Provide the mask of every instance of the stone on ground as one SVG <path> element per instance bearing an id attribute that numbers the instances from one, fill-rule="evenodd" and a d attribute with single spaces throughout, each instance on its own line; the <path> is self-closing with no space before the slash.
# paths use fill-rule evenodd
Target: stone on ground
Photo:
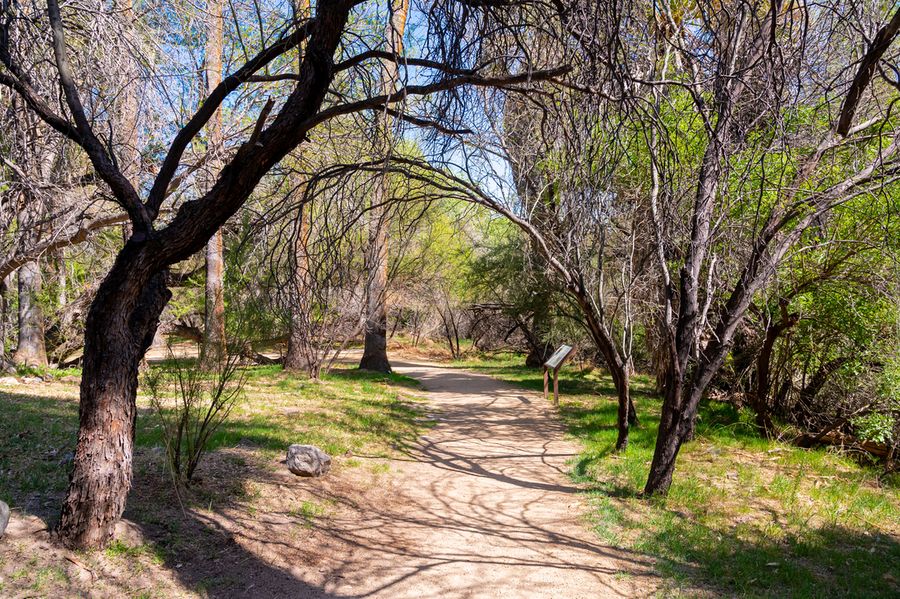
<path id="1" fill-rule="evenodd" d="M 10 517 L 10 510 L 8 506 L 4 501 L 0 501 L 0 537 L 2 537 L 8 524 Z"/>
<path id="2" fill-rule="evenodd" d="M 331 457 L 320 449 L 310 445 L 292 444 L 287 451 L 286 464 L 289 470 L 295 475 L 307 477 L 315 477 L 323 475 L 329 471 L 331 466 Z"/>

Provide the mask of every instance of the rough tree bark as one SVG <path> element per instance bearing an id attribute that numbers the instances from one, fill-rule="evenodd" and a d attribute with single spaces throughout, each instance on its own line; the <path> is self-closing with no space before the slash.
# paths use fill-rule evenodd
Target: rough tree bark
<path id="1" fill-rule="evenodd" d="M 121 158 L 121 170 L 135 188 L 140 187 L 140 153 L 138 145 L 138 95 L 137 84 L 140 74 L 136 62 L 126 51 L 123 56 L 123 72 L 121 73 L 122 89 L 117 107 L 116 140 L 120 148 L 118 154 Z M 126 47 L 130 45 L 137 46 L 133 0 L 115 0 L 114 5 L 122 21 L 122 32 L 126 39 Z M 132 232 L 131 222 L 123 222 L 121 228 L 123 243 L 128 241 Z"/>
<path id="2" fill-rule="evenodd" d="M 697 389 L 692 383 L 688 364 L 697 350 L 701 313 L 700 299 L 701 273 L 710 249 L 711 223 L 723 167 L 721 152 L 729 138 L 732 97 L 736 92 L 725 83 L 717 91 L 717 121 L 701 163 L 692 215 L 690 244 L 680 272 L 677 317 L 675 324 L 674 338 L 667 341 L 669 351 L 664 398 L 654 454 L 644 492 L 648 495 L 667 493 L 673 476 L 676 458 L 682 444 L 692 436 L 699 396 L 705 389 Z"/>
<path id="3" fill-rule="evenodd" d="M 73 468 L 57 531 L 62 541 L 70 547 L 99 547 L 108 542 L 124 508 L 131 481 L 136 409 L 135 400 L 140 362 L 152 342 L 163 309 L 171 296 L 165 284 L 166 271 L 153 268 L 135 241 L 129 241 L 99 288 L 88 315 L 86 325 L 78 436 Z"/>
<path id="4" fill-rule="evenodd" d="M 223 359 L 226 353 L 225 342 L 224 273 L 224 242 L 221 228 L 211 238 L 205 247 L 206 269 L 204 330 L 204 339 L 203 356 L 207 364 L 213 364 Z"/>
<path id="5" fill-rule="evenodd" d="M 206 266 L 204 331 L 205 335 L 202 355 L 208 365 L 216 363 L 224 359 L 226 348 L 224 293 L 224 241 L 221 228 L 212 237 L 205 248 Z M 222 73 L 223 28 L 223 0 L 210 0 L 207 5 L 206 77 L 208 93 L 212 93 L 221 83 Z M 216 110 L 207 124 L 207 153 L 215 154 L 221 150 L 222 142 L 222 133 L 221 112 Z M 208 160 L 212 169 L 215 165 L 215 160 Z"/>
<path id="6" fill-rule="evenodd" d="M 290 317 L 287 349 L 284 359 L 284 369 L 292 371 L 309 370 L 309 359 L 307 343 L 308 333 L 305 329 L 309 324 L 309 319 L 304 315 L 309 308 L 309 286 L 308 243 L 310 231 L 310 211 L 308 206 L 301 206 L 297 218 L 292 261 L 293 276 L 289 282 L 289 298 Z"/>
<path id="7" fill-rule="evenodd" d="M 366 292 L 366 314 L 364 348 L 359 368 L 374 371 L 386 373 L 391 372 L 391 367 L 387 354 L 387 316 L 386 295 L 388 279 L 388 242 L 386 230 L 388 224 L 384 222 L 384 209 L 372 209 L 371 214 L 372 222 L 370 232 L 370 261 Z M 379 196 L 383 197 L 383 185 L 378 185 L 373 195 L 373 201 L 380 201 Z"/>
<path id="8" fill-rule="evenodd" d="M 36 367 L 46 367 L 48 364 L 45 341 L 45 319 L 40 301 L 43 279 L 39 258 L 20 265 L 18 272 L 18 336 L 17 347 L 13 357 L 14 364 Z M 18 223 L 22 230 L 22 246 L 35 246 L 40 240 L 39 213 L 44 210 L 44 204 L 40 198 L 34 196 L 29 190 L 24 193 L 25 204 L 19 212 Z M 44 154 L 39 165 L 38 176 L 44 181 L 45 175 L 49 175 L 48 156 Z"/>
<path id="9" fill-rule="evenodd" d="M 40 244 L 46 230 L 43 222 L 49 211 L 49 199 L 38 189 L 53 179 L 55 153 L 52 145 L 53 141 L 43 125 L 37 122 L 28 127 L 27 138 L 32 146 L 26 149 L 26 156 L 34 161 L 34 180 L 23 178 L 20 182 L 23 188 L 21 197 L 23 202 L 17 216 L 20 239 L 17 244 L 24 252 Z M 13 356 L 14 364 L 36 367 L 44 367 L 48 365 L 45 340 L 45 321 L 42 307 L 40 303 L 43 279 L 39 254 L 32 254 L 32 260 L 22 262 L 18 270 L 18 335 L 17 348 Z M 30 124 L 30 115 L 25 114 L 23 120 Z"/>
<path id="10" fill-rule="evenodd" d="M 388 214 L 384 205 L 388 195 L 386 173 L 376 178 L 370 215 L 370 243 L 369 270 L 366 293 L 367 298 L 364 349 L 359 368 L 386 373 L 392 372 L 387 353 L 387 306 L 388 266 Z M 388 52 L 399 56 L 403 50 L 403 38 L 409 6 L 409 0 L 392 0 L 391 12 L 385 32 Z M 384 61 L 382 65 L 380 93 L 390 94 L 398 80 L 398 69 L 394 62 Z M 385 112 L 382 117 L 377 136 L 386 138 L 385 150 L 390 153 L 391 120 Z"/>

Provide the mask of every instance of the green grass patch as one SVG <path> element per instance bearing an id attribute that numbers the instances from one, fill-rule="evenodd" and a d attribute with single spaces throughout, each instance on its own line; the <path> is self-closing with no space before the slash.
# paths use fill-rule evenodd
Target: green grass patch
<path id="1" fill-rule="evenodd" d="M 138 560 L 146 557 L 151 563 L 158 564 L 164 563 L 165 557 L 163 550 L 161 548 L 151 544 L 130 545 L 120 540 L 116 539 L 111 542 L 105 550 L 106 556 L 115 559 L 121 559 Z"/>
<path id="2" fill-rule="evenodd" d="M 299 519 L 307 526 L 312 525 L 313 522 L 328 515 L 334 506 L 334 501 L 327 501 L 305 500 L 300 502 L 298 506 L 287 513 L 292 516 Z"/>
<path id="3" fill-rule="evenodd" d="M 583 449 L 571 465 L 571 478 L 583 484 L 589 497 L 591 524 L 603 542 L 653 556 L 666 581 L 661 594 L 668 596 L 694 595 L 700 589 L 735 597 L 896 597 L 900 592 L 900 487 L 896 481 L 878 482 L 877 473 L 834 451 L 802 449 L 758 437 L 752 423 L 752 415 L 723 402 L 704 402 L 698 418 L 695 440 L 682 447 L 671 491 L 665 500 L 640 498 L 652 458 L 661 405 L 647 376 L 634 377 L 633 395 L 641 422 L 632 432 L 626 455 L 613 454 L 617 403 L 610 379 L 597 369 L 568 365 L 560 372 L 560 415 Z M 544 389 L 541 371 L 523 367 L 523 357 L 513 354 L 471 357 L 454 365 L 482 372 L 536 391 Z"/>
<path id="4" fill-rule="evenodd" d="M 376 457 L 387 457 L 416 438 L 420 426 L 416 421 L 421 415 L 415 404 L 414 391 L 419 385 L 412 379 L 398 375 L 385 375 L 350 369 L 336 369 L 316 381 L 283 373 L 279 367 L 266 366 L 249 369 L 244 389 L 246 397 L 240 401 L 230 417 L 210 438 L 209 449 L 247 445 L 273 453 L 281 453 L 292 443 L 313 444 L 332 455 L 339 455 L 351 452 Z M 159 446 L 163 444 L 162 433 L 153 416 L 145 419 L 150 426 L 139 427 L 136 442 L 138 446 Z"/>
<path id="5" fill-rule="evenodd" d="M 239 446 L 256 450 L 268 458 L 282 454 L 291 443 L 313 444 L 334 456 L 354 454 L 367 457 L 391 457 L 413 442 L 426 424 L 416 396 L 417 381 L 400 375 L 385 375 L 348 368 L 335 370 L 315 381 L 283 372 L 279 366 L 248 367 L 245 395 L 226 422 L 211 436 L 209 450 Z M 77 382 L 56 382 L 0 388 L 0 403 L 4 417 L 0 419 L 0 475 L 5 483 L 0 488 L 0 498 L 14 507 L 27 509 L 36 502 L 53 502 L 65 489 L 78 429 L 78 387 Z M 136 440 L 137 450 L 159 453 L 164 443 L 158 419 L 146 398 L 139 395 Z"/>

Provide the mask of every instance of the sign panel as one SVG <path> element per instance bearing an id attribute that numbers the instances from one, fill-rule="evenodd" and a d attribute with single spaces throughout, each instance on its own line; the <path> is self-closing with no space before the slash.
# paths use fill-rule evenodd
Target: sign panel
<path id="1" fill-rule="evenodd" d="M 559 347 L 545 363 L 544 366 L 549 369 L 557 369 L 570 353 L 574 347 L 564 344 Z"/>

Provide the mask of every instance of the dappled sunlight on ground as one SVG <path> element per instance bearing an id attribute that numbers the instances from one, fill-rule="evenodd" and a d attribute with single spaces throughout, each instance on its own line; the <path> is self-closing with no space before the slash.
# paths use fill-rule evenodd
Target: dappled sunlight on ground
<path id="1" fill-rule="evenodd" d="M 48 531 L 60 503 L 77 421 L 77 389 L 74 384 L 45 384 L 2 394 L 24 436 L 4 446 L 4 467 L 14 486 L 6 495 L 16 509 L 10 537 L 0 545 L 1 594 L 256 597 L 517 597 L 640 596 L 652 593 L 658 581 L 652 559 L 641 553 L 616 549 L 601 542 L 588 528 L 582 488 L 569 480 L 567 464 L 578 452 L 542 397 L 484 376 L 427 366 L 398 364 L 398 370 L 425 382 L 426 394 L 408 379 L 337 370 L 320 383 L 294 379 L 273 368 L 255 369 L 246 386 L 249 400 L 213 438 L 214 451 L 200 464 L 197 483 L 176 495 L 164 467 L 159 429 L 141 400 L 135 467 L 135 484 L 117 540 L 105 552 L 68 552 L 54 545 Z M 315 442 L 335 454 L 335 469 L 322 479 L 300 479 L 288 473 L 281 462 L 283 449 L 288 442 Z"/>

